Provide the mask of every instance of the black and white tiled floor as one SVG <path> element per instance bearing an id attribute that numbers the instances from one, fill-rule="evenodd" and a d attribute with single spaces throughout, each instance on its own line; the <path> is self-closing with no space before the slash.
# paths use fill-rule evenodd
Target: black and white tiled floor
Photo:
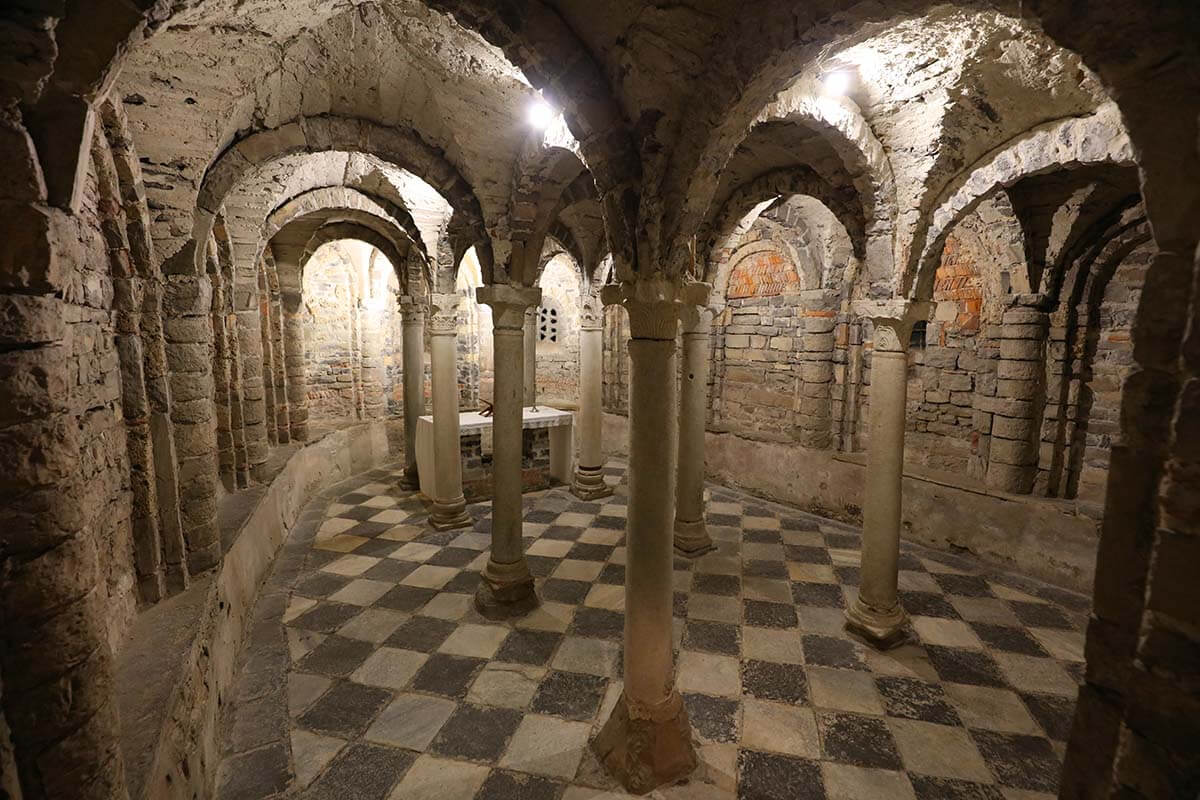
<path id="1" fill-rule="evenodd" d="M 285 546 L 258 606 L 238 683 L 219 781 L 222 800 L 275 797 L 401 800 L 603 800 L 623 796 L 586 747 L 620 693 L 627 491 L 622 464 L 605 468 L 617 494 L 597 503 L 580 502 L 561 487 L 526 496 L 526 546 L 543 606 L 508 624 L 484 620 L 472 608 L 472 596 L 489 547 L 490 506 L 474 505 L 474 530 L 434 533 L 418 496 L 398 490 L 399 470 L 374 470 L 324 493 L 310 505 Z M 690 783 L 654 792 L 658 798 L 1037 800 L 1054 796 L 1081 671 L 1086 598 L 1016 576 L 990 572 L 974 560 L 904 544 L 899 585 L 914 628 L 910 644 L 878 654 L 842 632 L 843 610 L 857 592 L 860 537 L 856 529 L 720 487 L 712 487 L 707 520 L 719 550 L 698 560 L 676 559 L 674 572 L 677 669 L 703 765 Z"/>

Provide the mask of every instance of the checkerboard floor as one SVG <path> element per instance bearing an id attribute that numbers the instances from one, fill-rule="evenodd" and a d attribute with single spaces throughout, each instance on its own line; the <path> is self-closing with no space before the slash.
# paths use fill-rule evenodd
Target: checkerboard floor
<path id="1" fill-rule="evenodd" d="M 219 782 L 222 799 L 275 797 L 416 800 L 595 800 L 625 796 L 586 747 L 621 692 L 627 488 L 622 463 L 604 469 L 617 493 L 599 502 L 579 502 L 563 486 L 525 496 L 526 548 L 543 604 L 524 618 L 498 624 L 478 616 L 471 601 L 489 547 L 490 504 L 472 505 L 473 530 L 433 532 L 420 496 L 398 490 L 399 469 L 381 469 L 356 477 L 314 499 L 290 537 L 257 608 L 230 715 Z M 674 634 L 679 688 L 684 694 L 702 765 L 691 781 L 650 795 L 665 798 L 1031 800 L 1054 797 L 1083 665 L 1083 629 L 1089 599 L 1015 575 L 998 573 L 971 559 L 904 543 L 899 576 L 902 600 L 912 619 L 910 643 L 885 653 L 876 652 L 843 633 L 843 608 L 855 598 L 861 538 L 858 529 L 712 485 L 707 523 L 719 550 L 694 561 L 674 560 Z"/>

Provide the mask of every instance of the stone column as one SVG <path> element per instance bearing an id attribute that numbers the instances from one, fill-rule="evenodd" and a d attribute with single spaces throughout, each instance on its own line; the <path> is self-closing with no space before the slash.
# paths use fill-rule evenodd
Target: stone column
<path id="1" fill-rule="evenodd" d="M 242 417 L 246 456 L 248 461 L 250 476 L 257 481 L 265 480 L 269 451 L 266 421 L 265 390 L 263 376 L 264 368 L 260 315 L 256 304 L 251 307 L 236 310 L 243 393 Z M 247 297 L 247 304 L 256 298 Z"/>
<path id="2" fill-rule="evenodd" d="M 541 302 L 541 289 L 501 285 L 478 288 L 476 292 L 477 302 L 490 306 L 493 313 L 493 352 L 495 369 L 493 435 L 493 514 L 490 557 L 483 571 L 475 599 L 476 608 L 486 617 L 496 619 L 526 613 L 538 604 L 533 579 L 523 552 L 522 463 L 523 439 L 523 404 L 526 345 L 525 311 Z"/>
<path id="3" fill-rule="evenodd" d="M 677 382 L 676 343 L 679 302 L 690 299 L 682 287 L 663 279 L 650 279 L 603 288 L 604 303 L 624 305 L 629 314 L 631 335 L 629 476 L 630 494 L 628 511 L 624 646 L 624 688 L 610 716 L 591 745 L 601 761 L 630 792 L 643 793 L 687 777 L 698 764 L 685 707 L 675 686 L 672 652 L 672 555 L 671 530 L 674 518 L 678 417 L 676 404 Z"/>
<path id="4" fill-rule="evenodd" d="M 300 313 L 301 297 L 299 290 L 286 289 L 281 291 L 281 300 L 283 311 L 283 323 L 284 357 L 289 415 L 290 437 L 296 441 L 305 441 L 308 437 L 308 423 L 307 390 L 303 321 Z"/>
<path id="5" fill-rule="evenodd" d="M 912 326 L 917 317 L 908 313 L 895 317 L 873 317 L 874 331 L 870 378 L 868 455 L 863 508 L 864 517 L 861 562 L 861 584 L 856 601 L 846 612 L 846 628 L 882 650 L 897 645 L 905 639 L 906 614 L 899 603 L 897 592 L 907 375 L 907 352 Z"/>
<path id="6" fill-rule="evenodd" d="M 287 395 L 286 358 L 286 349 L 284 345 L 284 329 L 282 299 L 277 280 L 271 278 L 270 285 L 271 290 L 270 301 L 270 326 L 273 357 L 276 410 L 276 423 L 277 439 L 280 444 L 288 444 L 291 440 L 290 402 Z"/>
<path id="7" fill-rule="evenodd" d="M 1049 315 L 1037 307 L 1043 298 L 1039 295 L 1018 295 L 1003 314 L 999 332 L 999 359 L 997 363 L 996 397 L 989 402 L 986 410 L 991 413 L 990 440 L 986 481 L 989 487 L 1006 492 L 1026 494 L 1032 490 L 1037 474 L 1040 445 L 1041 419 L 1044 404 L 1045 352 Z"/>
<path id="8" fill-rule="evenodd" d="M 418 418 L 425 412 L 424 383 L 424 305 L 415 297 L 403 295 L 399 298 L 402 320 L 402 357 L 405 443 L 405 470 L 401 486 L 409 490 L 419 490 L 419 479 L 415 443 Z"/>
<path id="9" fill-rule="evenodd" d="M 440 293 L 432 295 L 430 320 L 435 474 L 433 508 L 430 518 L 431 526 L 441 531 L 471 525 L 471 519 L 467 512 L 462 487 L 462 469 L 459 424 L 459 394 L 456 366 L 456 338 L 458 319 L 457 312 L 460 296 L 455 293 Z"/>
<path id="10" fill-rule="evenodd" d="M 537 394 L 536 375 L 536 356 L 538 312 L 538 308 L 535 306 L 524 311 L 524 364 L 523 368 L 524 384 L 524 406 L 535 406 Z"/>
<path id="11" fill-rule="evenodd" d="M 710 333 L 714 311 L 703 305 L 689 305 L 681 308 L 682 371 L 680 381 L 679 420 L 679 441 L 676 504 L 673 541 L 675 552 L 686 557 L 697 557 L 716 548 L 707 532 L 704 516 L 705 437 L 707 404 L 707 390 L 710 350 Z"/>
<path id="12" fill-rule="evenodd" d="M 594 500 L 612 495 L 613 489 L 603 479 L 602 420 L 603 314 L 598 298 L 593 295 L 585 298 L 581 317 L 580 340 L 580 404 L 576 420 L 579 426 L 580 449 L 571 488 L 572 493 L 583 500 Z"/>

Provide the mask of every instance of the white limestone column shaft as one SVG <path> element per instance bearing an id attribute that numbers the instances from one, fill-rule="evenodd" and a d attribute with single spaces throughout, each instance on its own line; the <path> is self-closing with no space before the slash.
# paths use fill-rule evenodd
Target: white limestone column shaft
<path id="1" fill-rule="evenodd" d="M 483 572 L 480 590 L 476 597 L 476 606 L 485 615 L 498 616 L 504 607 L 518 604 L 525 607 L 534 595 L 533 581 L 523 551 L 522 473 L 525 340 L 526 335 L 525 312 L 541 300 L 541 289 L 500 285 L 476 289 L 477 301 L 491 307 L 493 313 L 494 397 L 492 479 L 493 483 L 491 553 Z"/>
<path id="2" fill-rule="evenodd" d="M 435 477 L 435 495 L 430 520 L 431 525 L 441 531 L 470 524 L 462 488 L 462 470 L 459 419 L 459 393 L 456 368 L 457 309 L 460 298 L 456 293 L 439 293 L 432 296 L 429 321 L 430 335 Z"/>
<path id="3" fill-rule="evenodd" d="M 537 390 L 536 378 L 537 374 L 536 363 L 538 310 L 536 305 L 524 311 L 524 331 L 523 384 L 524 406 L 536 406 Z"/>
<path id="4" fill-rule="evenodd" d="M 864 502 L 863 542 L 861 556 L 861 583 L 856 601 L 847 612 L 847 627 L 882 649 L 903 641 L 906 615 L 898 600 L 897 593 L 907 376 L 907 350 L 912 324 L 911 319 L 875 318 L 871 365 L 869 408 L 869 439 Z"/>
<path id="5" fill-rule="evenodd" d="M 578 423 L 579 427 L 579 456 L 574 473 L 571 491 L 581 499 L 592 500 L 611 495 L 613 491 L 606 483 L 603 476 L 602 421 L 602 397 L 603 321 L 602 310 L 597 297 L 590 296 L 584 301 L 580 332 L 580 378 Z"/>
<path id="6" fill-rule="evenodd" d="M 424 363 L 424 305 L 417 298 L 402 295 L 399 300 L 402 323 L 402 357 L 405 443 L 405 467 L 404 484 L 406 488 L 415 490 L 419 485 L 415 443 L 418 419 L 425 412 L 424 381 L 425 376 Z"/>
<path id="7" fill-rule="evenodd" d="M 683 308 L 681 316 L 682 366 L 679 406 L 679 443 L 674 543 L 676 552 L 686 556 L 698 556 L 713 549 L 713 543 L 707 532 L 704 515 L 705 438 L 710 341 L 713 310 L 703 306 L 688 306 Z"/>

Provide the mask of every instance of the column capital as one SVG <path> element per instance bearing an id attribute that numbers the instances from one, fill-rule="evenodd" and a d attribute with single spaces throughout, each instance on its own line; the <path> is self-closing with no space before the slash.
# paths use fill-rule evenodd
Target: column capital
<path id="1" fill-rule="evenodd" d="M 454 334 L 457 330 L 457 314 L 458 306 L 462 297 L 456 293 L 434 293 L 431 297 L 429 309 L 430 313 L 429 327 L 431 334 Z"/>
<path id="2" fill-rule="evenodd" d="M 884 352 L 907 353 L 912 329 L 916 322 L 928 319 L 934 303 L 927 301 L 888 300 L 880 302 L 870 301 L 857 301 L 851 304 L 853 313 L 860 317 L 870 319 L 874 327 L 873 350 L 877 353 Z"/>
<path id="3" fill-rule="evenodd" d="M 476 299 L 479 303 L 491 306 L 493 313 L 493 329 L 523 330 L 527 313 L 541 302 L 542 290 L 536 287 L 519 287 L 508 285 L 481 286 L 475 290 Z"/>
<path id="4" fill-rule="evenodd" d="M 693 283 L 684 288 L 689 293 L 681 307 L 680 316 L 683 334 L 706 334 L 710 332 L 712 322 L 720 310 L 718 306 L 709 302 L 713 297 L 711 284 L 703 283 Z M 694 299 L 700 302 L 688 302 Z"/>
<path id="5" fill-rule="evenodd" d="M 661 277 L 656 277 L 604 286 L 601 291 L 601 300 L 604 305 L 622 305 L 629 312 L 631 336 L 635 339 L 673 340 L 676 336 L 681 305 L 698 305 L 706 303 L 710 287 L 706 284 L 684 284 Z"/>

